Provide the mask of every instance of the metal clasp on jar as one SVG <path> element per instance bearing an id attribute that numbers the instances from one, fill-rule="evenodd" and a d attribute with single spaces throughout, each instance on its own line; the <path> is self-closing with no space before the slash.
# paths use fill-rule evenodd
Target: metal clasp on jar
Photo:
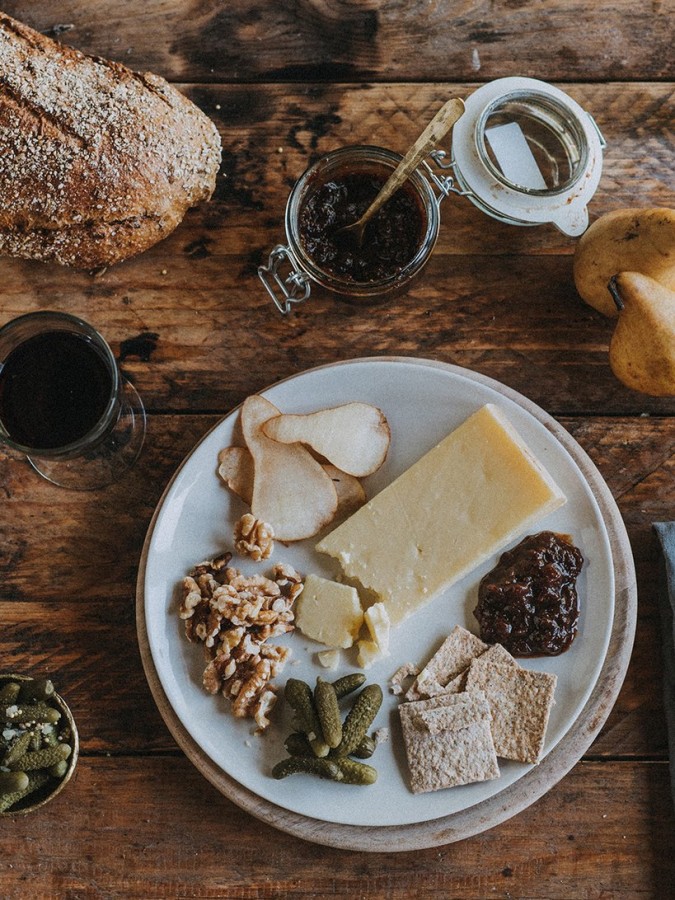
<path id="1" fill-rule="evenodd" d="M 293 305 L 304 301 L 309 297 L 311 289 L 309 278 L 297 268 L 297 264 L 288 247 L 280 244 L 273 248 L 269 255 L 267 265 L 258 267 L 258 275 L 268 293 L 279 311 L 283 314 L 288 314 L 291 310 Z M 290 266 L 290 272 L 284 277 L 279 271 L 282 264 L 287 261 Z"/>
<path id="2" fill-rule="evenodd" d="M 438 168 L 445 172 L 452 170 L 453 174 L 449 174 L 437 175 L 434 169 L 428 161 L 424 160 L 421 165 L 425 168 L 431 181 L 436 185 L 440 192 L 436 197 L 436 201 L 437 207 L 448 196 L 452 193 L 458 196 L 472 196 L 473 192 L 467 189 L 463 189 L 456 186 L 457 178 L 455 168 L 456 164 L 453 157 L 443 150 L 435 150 L 430 155 L 430 157 Z"/>

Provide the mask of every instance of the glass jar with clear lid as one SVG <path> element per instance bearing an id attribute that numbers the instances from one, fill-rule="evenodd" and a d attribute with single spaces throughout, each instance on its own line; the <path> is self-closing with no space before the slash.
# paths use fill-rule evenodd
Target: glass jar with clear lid
<path id="1" fill-rule="evenodd" d="M 415 233 L 405 259 L 373 269 L 367 277 L 354 270 L 336 267 L 330 253 L 320 253 L 306 224 L 307 212 L 325 186 L 344 186 L 344 181 L 356 173 L 375 176 L 383 184 L 402 157 L 390 150 L 368 146 L 345 147 L 325 155 L 298 179 L 288 199 L 285 218 L 286 244 L 277 245 L 257 272 L 278 309 L 284 313 L 309 297 L 314 284 L 344 298 L 360 301 L 383 299 L 405 289 L 429 259 L 439 234 L 441 201 L 451 193 L 465 197 L 489 217 L 512 225 L 529 226 L 551 223 L 567 236 L 578 236 L 588 227 L 588 204 L 600 181 L 604 140 L 592 116 L 560 89 L 535 79 L 513 77 L 490 82 L 477 89 L 465 100 L 465 111 L 452 129 L 451 153 L 437 149 L 415 170 L 403 187 L 412 203 L 410 215 L 399 217 L 397 227 Z M 373 261 L 388 255 L 366 231 L 362 252 Z M 348 220 L 327 216 L 323 222 L 327 233 L 353 221 L 365 210 L 365 205 Z"/>

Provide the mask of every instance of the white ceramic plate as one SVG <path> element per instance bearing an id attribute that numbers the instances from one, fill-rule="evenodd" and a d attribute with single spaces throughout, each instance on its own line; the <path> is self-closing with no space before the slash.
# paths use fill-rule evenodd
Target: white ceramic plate
<path id="1" fill-rule="evenodd" d="M 169 485 L 159 505 L 146 544 L 142 613 L 153 663 L 169 704 L 196 745 L 226 774 L 259 797 L 289 811 L 326 822 L 362 826 L 390 826 L 426 822 L 467 809 L 505 790 L 533 767 L 500 760 L 500 779 L 417 796 L 410 792 L 396 709 L 398 700 L 386 690 L 388 679 L 403 662 L 424 663 L 456 623 L 477 632 L 473 611 L 479 579 L 497 562 L 495 557 L 441 595 L 392 632 L 390 655 L 367 670 L 368 681 L 381 684 L 386 697 L 373 727 L 389 727 L 390 741 L 379 746 L 371 762 L 379 771 L 378 783 L 367 788 L 341 785 L 299 775 L 278 782 L 269 775 L 273 764 L 285 756 L 283 740 L 290 730 L 288 714 L 281 701 L 265 736 L 254 736 L 251 722 L 233 719 L 225 699 L 206 694 L 200 684 L 204 662 L 201 647 L 187 643 L 178 614 L 179 582 L 194 564 L 231 548 L 234 524 L 246 509 L 220 482 L 216 473 L 218 451 L 231 443 L 238 414 L 235 409 L 197 444 Z M 596 683 L 605 657 L 614 615 L 614 575 L 609 540 L 594 495 L 573 458 L 545 425 L 546 414 L 538 410 L 538 419 L 516 401 L 518 396 L 486 379 L 465 376 L 461 370 L 419 360 L 373 358 L 313 369 L 275 385 L 262 393 L 284 412 L 306 412 L 359 399 L 380 406 L 391 424 L 392 442 L 386 463 L 366 484 L 368 496 L 373 496 L 482 405 L 491 401 L 503 410 L 567 495 L 568 504 L 539 522 L 536 530 L 549 529 L 571 534 L 587 560 L 578 583 L 581 602 L 580 632 L 568 652 L 558 657 L 521 661 L 528 668 L 555 673 L 559 680 L 545 744 L 546 755 L 573 725 Z M 336 577 L 333 561 L 314 553 L 314 540 L 287 546 L 277 544 L 272 559 L 263 565 L 236 558 L 232 561 L 246 572 L 266 572 L 274 561 L 286 561 L 301 571 Z M 318 674 L 328 674 L 316 661 L 316 652 L 323 648 L 296 631 L 283 640 L 293 649 L 293 659 L 277 681 L 281 686 L 290 675 L 314 683 Z M 340 667 L 329 678 L 356 670 L 355 651 L 343 651 Z"/>

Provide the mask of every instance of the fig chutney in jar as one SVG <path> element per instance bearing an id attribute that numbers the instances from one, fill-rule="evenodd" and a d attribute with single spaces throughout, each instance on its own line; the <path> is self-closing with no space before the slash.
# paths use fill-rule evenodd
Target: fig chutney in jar
<path id="1" fill-rule="evenodd" d="M 364 213 L 403 158 L 390 150 L 372 146 L 350 146 L 331 152 L 312 165 L 297 181 L 288 199 L 285 217 L 287 245 L 279 245 L 272 250 L 267 266 L 258 267 L 259 276 L 278 308 L 287 313 L 291 305 L 306 300 L 315 284 L 345 299 L 360 301 L 377 300 L 404 289 L 423 267 L 434 249 L 440 225 L 439 202 L 446 194 L 440 182 L 440 195 L 436 195 L 431 183 L 439 184 L 426 163 L 422 162 L 366 225 L 361 245 L 352 235 L 339 233 L 341 228 L 354 223 Z M 279 269 L 284 262 L 291 267 L 291 274 L 283 279 Z"/>
<path id="2" fill-rule="evenodd" d="M 398 190 L 366 224 L 361 242 L 342 229 L 358 220 L 366 211 L 386 182 L 388 176 L 385 170 L 374 170 L 361 169 L 339 175 L 327 181 L 321 180 L 315 190 L 309 189 L 299 214 L 299 234 L 306 252 L 318 267 L 337 278 L 360 283 L 377 282 L 400 274 L 417 253 L 426 234 L 426 214 L 417 191 L 405 182 Z"/>

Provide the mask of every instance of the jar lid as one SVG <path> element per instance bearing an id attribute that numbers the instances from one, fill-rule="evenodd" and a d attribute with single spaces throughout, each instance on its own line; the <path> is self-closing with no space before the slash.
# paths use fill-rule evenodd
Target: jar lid
<path id="1" fill-rule="evenodd" d="M 522 77 L 509 77 L 490 82 L 477 89 L 465 102 L 465 113 L 453 127 L 452 154 L 457 182 L 469 199 L 479 208 L 493 217 L 512 224 L 535 225 L 551 222 L 566 235 L 577 236 L 584 232 L 589 222 L 587 206 L 598 185 L 602 169 L 602 152 L 606 144 L 592 116 L 564 92 L 546 82 Z"/>

